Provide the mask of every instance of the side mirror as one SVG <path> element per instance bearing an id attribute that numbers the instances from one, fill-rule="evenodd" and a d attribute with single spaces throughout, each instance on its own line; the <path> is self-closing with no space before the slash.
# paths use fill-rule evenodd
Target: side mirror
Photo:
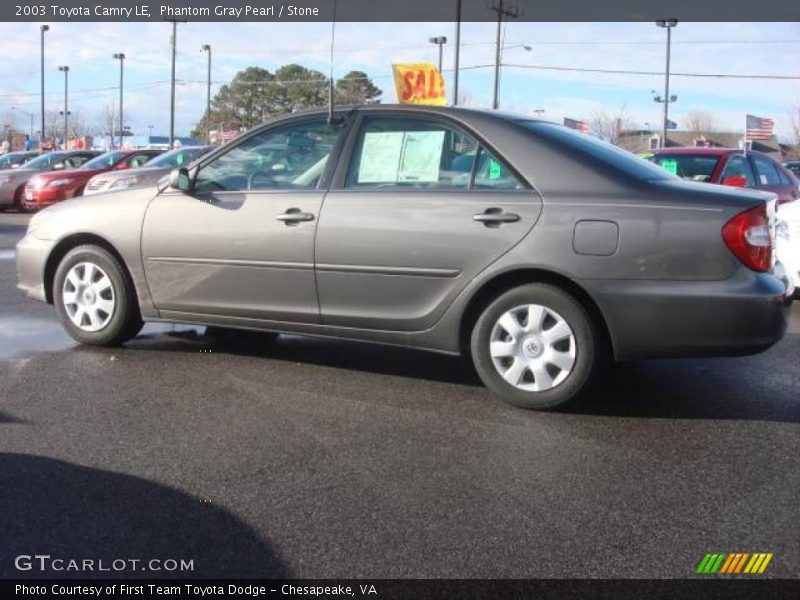
<path id="1" fill-rule="evenodd" d="M 174 169 L 170 172 L 169 179 L 169 188 L 177 189 L 185 193 L 190 191 L 191 187 L 191 180 L 187 169 L 183 167 Z"/>
<path id="2" fill-rule="evenodd" d="M 742 176 L 727 176 L 722 181 L 722 185 L 734 187 L 740 187 L 742 188 L 747 187 L 747 179 Z"/>

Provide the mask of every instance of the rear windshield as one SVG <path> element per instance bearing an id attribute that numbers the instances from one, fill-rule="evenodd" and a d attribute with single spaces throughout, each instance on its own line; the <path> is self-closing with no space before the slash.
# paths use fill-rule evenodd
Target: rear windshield
<path id="1" fill-rule="evenodd" d="M 587 134 L 582 133 L 554 123 L 528 120 L 516 120 L 517 123 L 534 132 L 540 137 L 549 140 L 600 161 L 625 174 L 643 180 L 666 180 L 672 178 L 668 172 L 629 152 Z"/>
<path id="2" fill-rule="evenodd" d="M 653 163 L 663 168 L 668 172 L 681 178 L 694 181 L 707 182 L 711 180 L 712 174 L 720 159 L 720 156 L 708 155 L 674 154 L 661 153 L 648 156 L 647 159 Z"/>
<path id="3" fill-rule="evenodd" d="M 63 152 L 52 152 L 50 153 L 44 154 L 26 163 L 25 167 L 35 169 L 45 169 L 56 163 L 67 155 Z"/>

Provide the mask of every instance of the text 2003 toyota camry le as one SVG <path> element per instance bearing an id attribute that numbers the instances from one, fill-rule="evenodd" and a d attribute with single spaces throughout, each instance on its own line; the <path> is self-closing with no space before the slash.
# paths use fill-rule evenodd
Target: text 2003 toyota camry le
<path id="1" fill-rule="evenodd" d="M 169 177 L 170 184 L 67 201 L 35 216 L 17 250 L 19 287 L 30 296 L 54 304 L 66 330 L 79 342 L 116 345 L 136 335 L 144 321 L 159 320 L 343 337 L 470 355 L 487 387 L 511 402 L 529 408 L 553 407 L 581 393 L 606 357 L 622 360 L 668 356 L 741 354 L 762 351 L 780 339 L 786 329 L 787 283 L 774 274 L 774 195 L 686 182 L 637 157 L 561 126 L 517 116 L 466 110 L 381 106 L 293 115 L 270 122 Z"/>

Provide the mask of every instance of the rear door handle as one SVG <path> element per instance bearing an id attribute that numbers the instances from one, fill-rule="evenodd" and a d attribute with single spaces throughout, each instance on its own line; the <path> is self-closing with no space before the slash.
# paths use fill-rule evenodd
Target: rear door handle
<path id="1" fill-rule="evenodd" d="M 486 227 L 498 226 L 503 223 L 510 223 L 519 221 L 521 218 L 518 214 L 512 213 L 505 213 L 499 208 L 489 208 L 483 213 L 473 215 L 473 221 L 482 222 Z"/>
<path id="2" fill-rule="evenodd" d="M 276 216 L 276 219 L 283 222 L 287 225 L 294 225 L 300 222 L 312 221 L 316 217 L 311 213 L 302 212 L 300 208 L 290 208 L 284 213 Z"/>

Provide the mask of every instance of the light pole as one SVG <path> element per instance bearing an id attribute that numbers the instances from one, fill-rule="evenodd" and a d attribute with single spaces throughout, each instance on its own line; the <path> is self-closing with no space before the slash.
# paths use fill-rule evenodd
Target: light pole
<path id="1" fill-rule="evenodd" d="M 149 138 L 152 138 L 152 132 L 154 128 L 154 125 L 148 125 L 149 134 Z M 151 140 L 148 140 L 148 144 L 150 141 Z"/>
<path id="2" fill-rule="evenodd" d="M 668 110 L 669 104 L 677 100 L 677 96 L 671 96 L 669 91 L 670 69 L 671 41 L 671 29 L 679 24 L 677 19 L 669 19 L 665 20 L 659 20 L 655 22 L 658 27 L 666 29 L 667 34 L 666 49 L 665 82 L 664 95 L 662 99 L 656 95 L 655 102 L 663 102 L 662 142 L 662 147 L 666 147 L 667 143 Z"/>
<path id="3" fill-rule="evenodd" d="M 68 117 L 69 113 L 68 108 L 68 80 L 69 66 L 64 65 L 58 67 L 59 71 L 64 72 L 64 143 L 64 149 L 67 150 L 68 132 Z"/>
<path id="4" fill-rule="evenodd" d="M 123 144 L 123 138 L 122 140 L 123 130 L 123 67 L 126 56 L 124 53 L 114 53 L 113 58 L 120 61 L 120 76 L 119 109 L 119 118 L 120 136 L 119 147 L 122 148 Z M 112 132 L 112 147 L 113 145 L 113 130 Z"/>
<path id="5" fill-rule="evenodd" d="M 461 19 L 461 0 L 457 0 L 456 11 L 455 47 L 454 54 L 454 62 L 453 105 L 458 106 L 459 80 L 460 41 Z"/>
<path id="6" fill-rule="evenodd" d="M 443 45 L 447 43 L 447 39 L 446 36 L 438 36 L 429 38 L 429 42 L 433 44 L 438 45 L 438 67 L 440 74 L 442 71 L 443 49 Z"/>
<path id="7" fill-rule="evenodd" d="M 170 122 L 169 149 L 173 148 L 175 137 L 174 128 L 175 130 L 175 89 L 176 81 L 175 77 L 176 69 L 177 24 L 177 21 L 186 22 L 186 19 L 166 18 L 165 21 L 172 23 L 171 50 L 172 57 L 171 60 L 171 82 L 170 105 Z"/>
<path id="8" fill-rule="evenodd" d="M 34 114 L 21 109 L 15 106 L 12 106 L 11 109 L 19 112 L 29 117 L 30 121 L 30 131 L 29 138 L 33 143 Z"/>
<path id="9" fill-rule="evenodd" d="M 207 95 L 206 118 L 206 123 L 207 143 L 210 143 L 211 121 L 211 72 L 212 52 L 211 45 L 207 44 L 203 44 L 201 47 L 201 51 L 207 52 Z"/>
<path id="10" fill-rule="evenodd" d="M 39 141 L 39 152 L 42 153 L 42 145 L 45 134 L 45 87 L 44 64 L 44 42 L 45 32 L 49 31 L 49 25 L 40 25 L 41 37 L 41 131 Z"/>

